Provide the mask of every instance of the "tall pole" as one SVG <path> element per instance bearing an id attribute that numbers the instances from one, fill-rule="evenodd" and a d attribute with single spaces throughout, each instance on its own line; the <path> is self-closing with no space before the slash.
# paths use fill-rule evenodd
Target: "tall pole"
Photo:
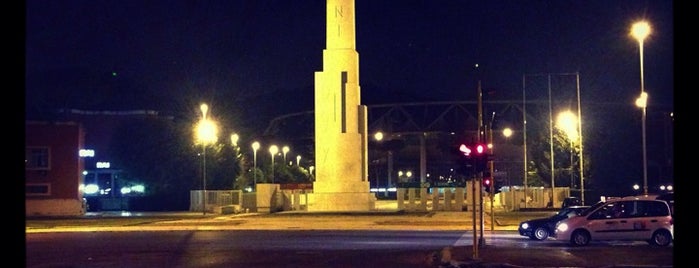
<path id="1" fill-rule="evenodd" d="M 643 157 L 643 187 L 644 195 L 648 194 L 647 168 L 647 156 L 646 133 L 646 125 L 647 109 L 647 105 L 645 102 L 642 108 L 642 145 L 643 153 L 642 151 Z M 643 40 L 639 40 L 640 52 L 640 59 L 641 81 L 641 98 L 644 98 L 646 95 L 644 88 L 643 62 Z"/>
<path id="2" fill-rule="evenodd" d="M 202 207 L 203 215 L 206 215 L 206 205 L 207 201 L 206 188 L 206 143 L 203 143 L 202 148 L 203 146 L 203 174 L 202 178 L 203 182 L 202 184 L 203 192 L 203 205 Z"/>
<path id="3" fill-rule="evenodd" d="M 478 172 L 479 196 L 479 207 L 480 211 L 479 215 L 480 225 L 479 235 L 480 233 L 479 243 L 479 247 L 485 246 L 485 240 L 483 231 L 484 227 L 484 217 L 483 194 L 484 190 L 482 185 L 484 172 L 480 171 Z M 478 131 L 477 140 L 480 144 L 484 139 L 484 135 L 483 131 L 484 129 L 483 125 L 482 102 L 482 93 L 481 82 L 479 79 L 478 84 Z"/>
<path id="4" fill-rule="evenodd" d="M 636 104 L 642 108 L 642 139 L 643 161 L 643 191 L 644 195 L 648 195 L 647 168 L 647 156 L 646 135 L 647 95 L 644 86 L 644 79 L 643 48 L 644 40 L 650 33 L 650 25 L 644 21 L 633 24 L 631 33 L 638 41 L 639 47 L 640 69 L 641 94 Z"/>
<path id="5" fill-rule="evenodd" d="M 271 145 L 269 149 L 269 150 L 271 157 L 271 176 L 272 174 L 271 180 L 273 184 L 275 180 L 274 174 L 275 168 L 274 162 L 275 164 L 275 156 L 278 152 L 278 147 L 275 145 Z"/>
<path id="6" fill-rule="evenodd" d="M 582 122 L 581 108 L 580 87 L 580 81 L 579 74 L 580 73 L 576 72 L 576 82 L 578 117 L 578 129 L 579 133 L 578 133 L 580 149 L 579 152 L 579 167 L 580 183 L 580 187 L 581 202 L 584 206 L 585 203 L 584 192 L 584 181 L 583 160 L 584 156 L 583 151 L 583 145 Z"/>
<path id="7" fill-rule="evenodd" d="M 523 75 L 522 82 L 523 80 L 523 88 L 522 92 L 523 100 L 523 113 L 522 111 L 523 117 L 523 171 L 524 197 L 524 208 L 527 208 L 527 192 L 528 188 L 527 173 L 527 139 L 526 135 L 527 131 L 526 126 L 527 121 L 526 120 L 526 75 Z"/>
<path id="8" fill-rule="evenodd" d="M 384 196 L 387 197 L 388 197 L 390 185 L 391 185 L 391 181 L 393 170 L 393 152 L 389 149 L 387 152 L 387 180 L 386 191 L 384 192 Z"/>
<path id="9" fill-rule="evenodd" d="M 490 189 L 490 195 L 489 193 L 490 201 L 490 205 L 491 223 L 490 230 L 494 232 L 494 224 L 495 220 L 494 215 L 494 203 L 495 191 L 494 187 L 495 181 L 494 164 L 494 160 L 490 159 L 488 163 L 489 163 L 489 169 L 491 180 L 490 184 L 488 186 Z M 493 112 L 489 125 L 488 130 L 488 144 L 490 149 L 490 153 L 492 156 L 495 145 L 493 143 L 493 123 L 495 116 L 495 112 Z"/>
<path id="10" fill-rule="evenodd" d="M 552 107 L 551 84 L 551 76 L 549 73 L 548 78 L 548 84 L 549 106 L 549 116 L 550 148 L 550 163 L 551 187 L 550 200 L 551 207 L 553 207 L 554 201 L 555 179 L 555 173 L 553 143 L 553 128 Z"/>
<path id="11" fill-rule="evenodd" d="M 202 156 L 203 158 L 202 187 L 202 196 L 203 194 L 202 200 L 203 198 L 202 209 L 203 215 L 206 215 L 206 206 L 207 202 L 206 189 L 206 146 L 207 140 L 203 138 L 202 142 L 202 146 L 203 152 Z M 206 124 L 206 118 L 208 110 L 208 105 L 205 104 L 199 105 L 202 112 L 202 123 Z"/>
<path id="12" fill-rule="evenodd" d="M 252 143 L 253 152 L 254 156 L 253 157 L 254 167 L 253 172 L 254 182 L 253 189 L 256 193 L 256 187 L 257 181 L 256 177 L 257 165 L 257 150 L 259 149 L 260 145 L 260 143 L 256 141 Z"/>

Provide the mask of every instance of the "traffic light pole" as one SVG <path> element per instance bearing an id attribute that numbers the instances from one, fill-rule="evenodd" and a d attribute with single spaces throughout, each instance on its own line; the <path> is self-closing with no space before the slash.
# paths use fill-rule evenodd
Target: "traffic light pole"
<path id="1" fill-rule="evenodd" d="M 481 247 L 485 246 L 485 240 L 483 231 L 484 227 L 484 218 L 483 195 L 483 185 L 482 187 L 483 179 L 483 171 L 479 168 L 478 172 L 479 198 L 479 203 L 480 213 L 479 211 L 480 219 L 480 234 L 478 246 Z M 478 115 L 478 129 L 477 141 L 480 145 L 483 140 L 483 129 L 483 116 L 482 97 L 482 93 L 481 82 L 479 79 L 478 84 L 478 97 L 477 101 Z M 480 167 L 482 159 L 478 159 L 478 164 L 476 165 Z"/>
<path id="2" fill-rule="evenodd" d="M 495 223 L 494 214 L 494 200 L 495 192 L 494 187 L 495 183 L 494 166 L 494 160 L 490 159 L 488 160 L 490 176 L 491 177 L 489 186 L 490 190 L 489 192 L 490 204 L 490 209 L 491 223 L 490 230 L 494 232 L 494 221 Z M 492 127 L 494 115 L 494 112 L 490 122 L 488 132 L 488 144 L 490 144 L 490 154 L 494 154 L 492 152 L 494 147 L 493 142 L 493 131 Z"/>

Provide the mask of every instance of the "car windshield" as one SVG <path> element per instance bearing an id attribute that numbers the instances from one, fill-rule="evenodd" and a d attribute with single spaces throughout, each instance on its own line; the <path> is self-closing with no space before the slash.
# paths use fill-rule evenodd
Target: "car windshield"
<path id="1" fill-rule="evenodd" d="M 562 208 L 556 215 L 557 216 L 564 216 L 574 211 L 574 209 L 570 207 L 564 207 L 566 208 Z"/>

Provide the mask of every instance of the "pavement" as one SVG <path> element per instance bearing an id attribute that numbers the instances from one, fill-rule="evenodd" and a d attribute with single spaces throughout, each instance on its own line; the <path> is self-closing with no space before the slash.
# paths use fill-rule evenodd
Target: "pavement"
<path id="1" fill-rule="evenodd" d="M 483 219 L 483 230 L 517 230 L 518 225 L 522 220 L 551 215 L 556 212 L 551 210 L 524 213 L 518 212 L 506 212 L 501 209 L 485 210 L 482 215 L 471 211 L 422 211 L 410 212 L 397 209 L 394 202 L 379 202 L 375 210 L 364 212 L 322 212 L 288 211 L 269 213 L 253 213 L 219 214 L 186 211 L 170 212 L 140 212 L 118 211 L 89 212 L 82 216 L 70 217 L 26 217 L 26 233 L 70 231 L 122 231 L 131 229 L 136 227 L 141 230 L 206 230 L 210 229 L 225 230 L 281 230 L 285 229 L 310 230 L 442 230 L 469 231 L 474 229 L 474 221 L 479 225 L 481 215 Z M 481 226 L 475 226 L 479 231 Z M 97 221 L 89 219 L 102 219 Z"/>

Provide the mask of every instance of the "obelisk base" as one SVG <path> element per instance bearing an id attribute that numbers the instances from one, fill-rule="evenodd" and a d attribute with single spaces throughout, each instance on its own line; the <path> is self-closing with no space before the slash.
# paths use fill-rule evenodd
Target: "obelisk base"
<path id="1" fill-rule="evenodd" d="M 354 211 L 358 212 L 371 211 L 375 210 L 376 197 L 374 193 L 368 192 L 368 182 L 357 182 L 351 183 L 353 187 L 347 187 L 341 192 L 322 191 L 325 187 L 320 183 L 316 182 L 314 185 L 314 191 L 308 195 L 307 211 L 312 212 L 347 212 Z"/>

